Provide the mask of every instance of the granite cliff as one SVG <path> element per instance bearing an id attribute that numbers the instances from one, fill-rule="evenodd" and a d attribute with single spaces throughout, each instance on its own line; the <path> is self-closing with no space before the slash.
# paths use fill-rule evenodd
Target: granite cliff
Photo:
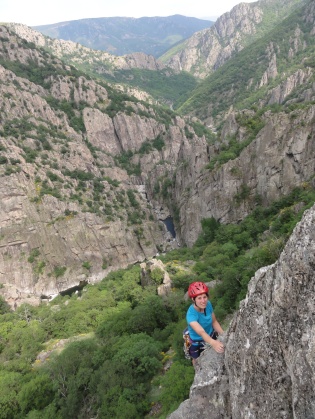
<path id="1" fill-rule="evenodd" d="M 184 70 L 190 72 L 195 76 L 199 78 L 204 78 L 220 67 L 238 52 L 255 40 L 274 27 L 298 5 L 304 2 L 300 0 L 292 0 L 288 1 L 278 0 L 260 0 L 253 3 L 243 2 L 237 5 L 230 11 L 220 16 L 212 27 L 195 33 L 189 39 L 185 41 L 179 46 L 166 52 L 159 60 L 168 66 L 178 71 Z"/>
<path id="2" fill-rule="evenodd" d="M 93 79 L 62 61 L 67 48 L 82 48 L 60 40 L 60 56 L 52 55 L 47 51 L 49 40 L 32 30 L 20 25 L 1 26 L 0 39 L 1 104 L 0 139 L 1 164 L 0 249 L 2 293 L 13 306 L 26 298 L 48 297 L 81 284 L 98 281 L 110 271 L 151 257 L 161 251 L 167 251 L 179 245 L 192 245 L 200 234 L 202 218 L 213 217 L 223 223 L 234 223 L 240 221 L 253 210 L 258 203 L 267 205 L 290 192 L 295 186 L 314 187 L 314 133 L 315 107 L 314 68 L 311 56 L 305 55 L 299 68 L 295 64 L 303 52 L 311 50 L 314 31 L 314 3 L 310 2 L 301 19 L 304 32 L 294 25 L 294 32 L 285 45 L 286 61 L 295 68 L 287 73 L 281 69 L 279 46 L 268 42 L 262 46 L 267 58 L 256 79 L 246 80 L 245 93 L 253 84 L 255 96 L 260 89 L 264 89 L 255 106 L 247 109 L 222 108 L 220 124 L 208 127 L 195 117 L 177 115 L 169 109 L 159 106 L 143 92 L 125 88 Z M 176 238 L 166 229 L 164 221 L 172 216 L 176 227 Z M 208 99 L 207 108 L 221 106 L 223 99 L 218 95 L 218 101 Z M 227 154 L 228 159 L 220 157 L 233 145 L 239 152 Z M 225 93 L 228 102 L 234 98 L 231 90 Z"/>
<path id="3" fill-rule="evenodd" d="M 306 211 L 302 220 L 296 227 L 276 264 L 259 269 L 250 282 L 246 298 L 241 302 L 239 310 L 235 315 L 224 338 L 226 349 L 224 355 L 217 354 L 211 349 L 207 349 L 199 359 L 194 381 L 190 391 L 190 397 L 174 412 L 167 417 L 171 419 L 192 419 L 200 415 L 209 419 L 226 418 L 313 418 L 315 414 L 314 382 L 315 378 L 314 348 L 315 312 L 314 286 L 315 264 L 315 206 Z"/>
<path id="4" fill-rule="evenodd" d="M 199 137 L 192 131 L 189 140 L 185 135 L 186 122 L 172 113 L 137 100 L 80 75 L 75 74 L 59 60 L 10 32 L 7 27 L 1 27 L 0 51 L 1 55 L 1 139 L 1 196 L 0 217 L 1 239 L 0 253 L 2 293 L 13 306 L 25 301 L 38 301 L 73 287 L 98 281 L 110 271 L 154 256 L 157 252 L 178 246 L 178 242 L 166 229 L 163 220 L 171 214 L 161 199 L 149 200 L 145 185 L 152 168 L 155 174 L 174 170 L 183 155 L 189 155 L 192 161 L 198 160 L 196 156 L 200 155 L 200 166 L 207 161 L 205 138 Z M 122 110 L 117 112 L 114 107 L 118 100 Z"/>
<path id="5" fill-rule="evenodd" d="M 237 222 L 252 211 L 258 201 L 265 204 L 271 203 L 278 197 L 289 193 L 293 187 L 314 182 L 313 178 L 315 157 L 314 138 L 314 127 L 315 109 L 313 104 L 306 109 L 291 113 L 282 112 L 274 114 L 267 111 L 263 116 L 264 125 L 254 140 L 242 151 L 238 157 L 212 169 L 204 169 L 194 176 L 187 167 L 180 167 L 176 173 L 175 188 L 175 193 L 180 211 L 181 228 L 180 233 L 184 242 L 191 245 L 195 241 L 200 230 L 196 229 L 202 218 L 214 217 L 224 223 Z M 226 138 L 233 134 L 241 142 L 246 140 L 246 130 L 237 123 L 232 112 L 227 120 L 222 132 Z M 216 155 L 215 147 L 209 149 L 210 156 Z M 181 194 L 185 190 L 185 195 Z"/>

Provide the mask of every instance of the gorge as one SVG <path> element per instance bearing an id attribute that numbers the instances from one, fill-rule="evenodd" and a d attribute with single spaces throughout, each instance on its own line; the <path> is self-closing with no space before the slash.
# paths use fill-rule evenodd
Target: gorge
<path id="1" fill-rule="evenodd" d="M 10 23 L 0 25 L 0 311 L 2 316 L 0 342 L 1 386 L 0 411 L 4 418 L 116 417 L 137 419 L 151 415 L 173 419 L 203 417 L 216 418 L 315 418 L 314 327 L 315 107 L 315 1 L 297 0 L 261 0 L 249 4 L 241 3 L 207 29 L 201 30 L 162 57 L 152 57 L 138 52 L 118 57 L 70 41 L 54 40 L 25 25 Z M 216 312 L 227 321 L 224 357 L 207 349 L 199 359 L 194 379 L 191 365 L 182 359 L 181 334 L 187 302 L 184 297 L 189 281 L 195 278 L 209 282 Z M 162 75 L 178 90 L 171 100 L 159 86 Z M 185 385 L 193 380 L 188 399 Z M 51 347 L 65 349 L 55 355 Z M 188 83 L 182 90 L 183 76 Z"/>

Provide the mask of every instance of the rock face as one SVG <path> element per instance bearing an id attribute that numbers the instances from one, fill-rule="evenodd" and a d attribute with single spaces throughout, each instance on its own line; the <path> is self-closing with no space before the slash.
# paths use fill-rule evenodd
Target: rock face
<path id="1" fill-rule="evenodd" d="M 163 64 L 157 61 L 152 55 L 148 55 L 141 52 L 134 52 L 136 53 L 128 54 L 118 58 L 116 62 L 119 68 L 126 69 L 137 68 L 141 69 L 154 70 L 160 70 L 166 67 Z"/>
<path id="2" fill-rule="evenodd" d="M 163 63 L 177 71 L 184 70 L 190 72 L 195 76 L 199 78 L 204 78 L 216 69 L 220 67 L 236 53 L 237 53 L 256 38 L 264 20 L 264 15 L 272 14 L 282 16 L 284 6 L 288 14 L 296 4 L 302 1 L 291 0 L 284 2 L 281 0 L 262 0 L 252 3 L 243 2 L 235 6 L 231 11 L 224 14 L 219 18 L 211 28 L 197 32 L 181 45 L 180 51 L 178 46 L 170 59 L 170 52 L 160 58 Z M 270 6 L 275 8 L 268 10 Z"/>
<path id="3" fill-rule="evenodd" d="M 1 174 L 0 237 L 0 282 L 6 286 L 0 290 L 14 305 L 21 302 L 19 295 L 29 296 L 29 302 L 33 297 L 50 296 L 84 282 L 96 282 L 111 270 L 153 257 L 157 253 L 183 244 L 192 245 L 200 233 L 200 220 L 213 216 L 223 223 L 240 221 L 255 207 L 257 196 L 266 204 L 309 181 L 314 172 L 315 150 L 313 146 L 315 107 L 311 104 L 293 113 L 265 113 L 262 117 L 266 124 L 252 143 L 243 150 L 239 157 L 210 171 L 206 168 L 220 146 L 208 144 L 204 136 L 197 136 L 189 121 L 148 104 L 124 99 L 121 110 L 113 115 L 107 109 L 116 104 L 105 87 L 82 76 L 74 77 L 60 60 L 43 55 L 43 51 L 27 45 L 3 26 L 1 30 L 0 51 L 2 58 L 18 65 L 34 62 L 44 69 L 47 64 L 51 66 L 46 79 L 38 84 L 19 76 L 8 69 L 0 66 L 2 109 L 0 127 Z M 280 100 L 312 77 L 312 69 L 306 68 L 288 79 L 279 89 L 271 92 L 265 101 Z M 241 143 L 246 138 L 246 131 L 239 125 L 235 114 L 231 111 L 222 130 L 222 141 L 232 135 Z M 176 228 L 176 240 L 171 239 L 162 221 L 169 216 L 174 217 Z M 66 101 L 72 102 L 76 110 L 70 116 L 59 106 Z M 312 88 L 303 93 L 305 99 L 314 96 Z M 271 64 L 266 78 L 273 77 L 275 68 Z M 72 122 L 80 120 L 80 129 Z"/>
<path id="4" fill-rule="evenodd" d="M 106 89 L 94 82 L 83 77 L 74 78 L 71 74 L 60 76 L 57 71 L 67 73 L 67 69 L 57 60 L 55 64 L 55 75 L 47 75 L 45 87 L 18 76 L 0 65 L 2 109 L 0 127 L 1 180 L 0 185 L 0 273 L 1 293 L 13 307 L 24 301 L 34 303 L 80 284 L 99 281 L 110 271 L 154 256 L 158 251 L 177 246 L 176 242 L 172 243 L 162 221 L 158 220 L 144 193 L 139 193 L 140 186 L 128 175 L 127 171 L 115 165 L 114 158 L 119 153 L 139 149 L 144 141 L 152 140 L 166 128 L 153 118 L 138 116 L 136 107 L 132 115 L 120 114 L 111 119 L 103 110 L 110 103 Z M 0 54 L 4 60 L 27 65 L 30 59 L 44 68 L 43 52 L 27 46 L 21 47 L 21 40 L 1 26 Z M 83 103 L 82 120 L 85 133 L 72 127 L 67 114 L 47 102 L 47 97 L 54 98 L 55 103 L 72 100 L 76 104 Z M 82 115 L 77 111 L 77 118 Z"/>
<path id="5" fill-rule="evenodd" d="M 1 291 L 12 306 L 21 302 L 18 297 L 22 295 L 27 296 L 48 297 L 84 282 L 94 283 L 100 281 L 110 270 L 143 260 L 156 254 L 156 243 L 164 243 L 163 233 L 153 221 L 144 221 L 139 234 L 136 226 L 128 226 L 125 220 L 106 221 L 102 216 L 88 212 L 83 212 L 77 203 L 66 203 L 50 195 L 44 195 L 37 204 L 30 202 L 30 195 L 36 192 L 23 172 L 3 181 L 0 187 L 1 202 L 0 215 L 1 236 L 0 247 L 0 262 L 1 268 L 0 281 L 4 286 Z"/>
<path id="6" fill-rule="evenodd" d="M 197 78 L 204 78 L 214 69 L 219 67 L 230 58 L 236 52 L 243 48 L 242 37 L 246 34 L 251 34 L 255 33 L 255 26 L 262 21 L 262 13 L 258 6 L 253 7 L 251 4 L 242 3 L 231 10 L 232 11 L 223 15 L 218 19 L 213 27 L 196 33 L 189 40 L 185 42 L 184 47 L 181 51 L 173 56 L 166 64 L 170 67 L 177 71 L 185 71 L 192 72 Z"/>
<path id="7" fill-rule="evenodd" d="M 152 259 L 147 262 L 140 263 L 141 273 L 141 285 L 143 286 L 155 284 L 160 284 L 157 288 L 157 292 L 159 296 L 167 295 L 171 290 L 172 282 L 168 273 L 162 261 L 157 259 Z M 156 280 L 154 282 L 154 277 L 152 279 L 152 272 L 154 276 L 154 270 L 158 273 Z"/>
<path id="8" fill-rule="evenodd" d="M 296 227 L 279 259 L 275 264 L 260 269 L 250 281 L 247 296 L 241 303 L 239 311 L 235 314 L 226 336 L 226 349 L 224 355 L 216 354 L 212 349 L 206 350 L 199 360 L 194 382 L 191 388 L 189 400 L 181 404 L 177 411 L 170 415 L 168 419 L 192 419 L 200 415 L 209 418 L 295 418 L 302 419 L 315 417 L 315 397 L 314 393 L 315 373 L 315 223 L 315 205 L 306 211 L 302 220 Z"/>
<path id="9" fill-rule="evenodd" d="M 0 125 L 0 279 L 0 292 L 14 308 L 25 301 L 31 302 L 42 297 L 48 298 L 61 292 L 88 282 L 93 283 L 102 279 L 109 271 L 151 258 L 159 252 L 178 247 L 180 240 L 174 240 L 162 221 L 171 214 L 171 209 L 161 195 L 151 194 L 154 179 L 170 182 L 170 178 L 184 159 L 196 174 L 208 161 L 205 137 L 198 137 L 184 119 L 128 98 L 124 95 L 120 110 L 111 113 L 108 109 L 119 95 L 116 91 L 113 100 L 105 87 L 82 76 L 73 76 L 69 67 L 32 44 L 28 44 L 5 27 L 1 27 L 0 54 L 4 63 L 14 63 L 20 75 L 30 62 L 48 73 L 44 79 L 38 78 L 38 84 L 20 76 L 0 65 L 2 110 Z M 170 183 L 163 193 L 171 193 Z M 65 103 L 73 103 L 69 108 L 63 108 Z"/>
<path id="10" fill-rule="evenodd" d="M 242 151 L 239 157 L 211 171 L 207 170 L 193 172 L 189 167 L 180 167 L 176 173 L 175 192 L 180 212 L 181 227 L 180 232 L 182 241 L 191 245 L 197 238 L 200 231 L 197 227 L 202 218 L 208 218 L 212 216 L 224 223 L 240 221 L 255 208 L 257 196 L 263 204 L 267 204 L 290 192 L 294 186 L 299 186 L 306 182 L 304 187 L 315 172 L 315 157 L 314 128 L 315 108 L 312 104 L 306 110 L 297 112 L 293 119 L 290 113 L 271 114 L 267 112 L 264 116 L 265 126 L 258 134 L 255 140 Z M 243 132 L 231 115 L 226 124 L 226 132 L 223 128 L 224 136 L 235 135 L 238 140 L 242 141 Z"/>

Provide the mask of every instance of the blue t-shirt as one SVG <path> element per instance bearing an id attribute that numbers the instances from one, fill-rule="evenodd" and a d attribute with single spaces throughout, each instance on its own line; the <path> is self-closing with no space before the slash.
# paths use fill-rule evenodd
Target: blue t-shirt
<path id="1" fill-rule="evenodd" d="M 191 322 L 196 321 L 202 326 L 206 333 L 210 335 L 214 331 L 212 323 L 212 318 L 213 308 L 209 300 L 206 307 L 205 312 L 200 312 L 195 309 L 193 303 L 189 308 L 187 312 L 186 317 L 190 338 L 195 341 L 202 341 L 201 335 L 198 335 L 190 325 Z"/>

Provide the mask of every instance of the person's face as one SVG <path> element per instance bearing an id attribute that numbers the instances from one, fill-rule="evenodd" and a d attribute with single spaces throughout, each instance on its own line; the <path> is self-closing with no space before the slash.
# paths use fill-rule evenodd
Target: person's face
<path id="1" fill-rule="evenodd" d="M 198 295 L 195 299 L 195 303 L 198 307 L 203 308 L 205 308 L 207 304 L 208 300 L 208 296 L 204 293 L 205 294 Z"/>

